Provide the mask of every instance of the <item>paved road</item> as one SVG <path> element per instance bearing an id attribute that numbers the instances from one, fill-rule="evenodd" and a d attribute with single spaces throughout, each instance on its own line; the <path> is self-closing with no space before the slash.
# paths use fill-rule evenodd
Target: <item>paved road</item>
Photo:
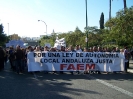
<path id="1" fill-rule="evenodd" d="M 133 75 L 132 73 L 124 74 L 90 74 L 92 75 L 77 74 L 71 75 L 70 73 L 62 74 L 45 74 L 42 72 L 37 73 L 34 75 L 26 72 L 23 74 L 18 74 L 14 72 L 9 69 L 9 65 L 5 65 L 5 70 L 0 72 L 0 99 L 133 99 Z"/>

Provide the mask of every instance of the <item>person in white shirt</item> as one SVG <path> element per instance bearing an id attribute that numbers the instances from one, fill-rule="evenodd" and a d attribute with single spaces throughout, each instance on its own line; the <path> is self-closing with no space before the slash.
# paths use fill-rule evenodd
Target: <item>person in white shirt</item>
<path id="1" fill-rule="evenodd" d="M 77 52 L 82 52 L 82 51 L 79 46 L 80 45 L 76 45 L 75 50 Z"/>
<path id="2" fill-rule="evenodd" d="M 124 49 L 120 49 L 120 54 L 124 55 Z"/>
<path id="3" fill-rule="evenodd" d="M 38 45 L 34 51 L 37 52 L 37 51 L 41 51 L 40 47 Z"/>
<path id="4" fill-rule="evenodd" d="M 79 45 L 76 45 L 75 50 L 78 54 L 79 53 L 83 51 L 79 48 Z M 78 74 L 81 72 L 77 71 Z"/>
<path id="5" fill-rule="evenodd" d="M 48 47 L 46 45 L 44 48 L 44 52 L 48 52 Z"/>
<path id="6" fill-rule="evenodd" d="M 128 47 L 125 47 L 124 51 L 125 61 L 125 72 L 127 72 L 127 68 L 129 68 L 129 56 Z"/>
<path id="7" fill-rule="evenodd" d="M 28 63 L 30 61 L 31 62 L 35 62 L 34 56 L 33 49 L 30 45 L 28 48 L 27 57 Z"/>

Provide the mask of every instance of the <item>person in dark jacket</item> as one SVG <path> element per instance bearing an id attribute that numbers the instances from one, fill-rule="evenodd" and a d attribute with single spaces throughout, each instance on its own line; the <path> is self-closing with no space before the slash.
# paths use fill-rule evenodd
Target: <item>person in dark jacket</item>
<path id="1" fill-rule="evenodd" d="M 21 65 L 22 69 L 22 71 L 23 73 L 26 66 L 26 60 L 27 54 L 26 56 L 27 52 L 26 54 L 26 49 L 23 48 L 21 49 L 23 53 L 22 66 Z"/>
<path id="2" fill-rule="evenodd" d="M 19 45 L 17 45 L 15 54 L 16 66 L 16 70 L 19 75 L 20 70 L 22 73 L 23 70 L 22 65 L 22 61 L 24 56 L 22 55 L 24 55 L 22 50 L 21 50 Z"/>
<path id="3" fill-rule="evenodd" d="M 4 49 L 5 53 L 4 62 L 6 65 L 8 58 L 8 53 L 7 49 Z"/>
<path id="4" fill-rule="evenodd" d="M 4 68 L 4 61 L 5 53 L 2 47 L 0 45 L 0 70 L 3 70 Z"/>
<path id="5" fill-rule="evenodd" d="M 9 52 L 9 60 L 11 67 L 12 70 L 15 70 L 15 58 L 14 51 L 13 47 L 10 47 L 8 54 Z"/>

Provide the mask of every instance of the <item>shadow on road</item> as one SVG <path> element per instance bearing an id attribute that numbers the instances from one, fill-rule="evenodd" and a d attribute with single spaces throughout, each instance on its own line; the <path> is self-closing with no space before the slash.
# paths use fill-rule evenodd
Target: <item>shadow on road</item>
<path id="1" fill-rule="evenodd" d="M 82 93 L 89 94 L 98 94 L 100 95 L 101 93 L 89 90 L 81 89 L 77 89 L 79 88 L 74 87 L 74 82 L 73 84 L 72 80 L 77 79 L 77 83 L 78 81 L 78 79 L 88 80 L 88 78 L 82 75 L 76 75 L 64 74 L 60 75 L 50 74 L 45 74 L 41 72 L 40 73 L 36 73 L 38 79 L 35 79 L 34 75 L 26 72 L 27 73 L 21 74 L 18 75 L 18 74 L 12 71 L 8 68 L 7 67 L 4 71 L 0 71 L 0 88 L 1 90 L 0 95 L 1 99 L 54 99 L 52 98 L 59 99 L 72 99 L 73 96 L 77 97 L 79 96 L 83 96 L 84 94 Z M 80 84 L 79 86 L 81 86 Z"/>

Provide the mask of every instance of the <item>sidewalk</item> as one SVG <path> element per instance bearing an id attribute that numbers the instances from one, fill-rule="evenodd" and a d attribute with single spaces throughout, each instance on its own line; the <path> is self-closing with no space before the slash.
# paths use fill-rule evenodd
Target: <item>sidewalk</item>
<path id="1" fill-rule="evenodd" d="M 133 73 L 133 60 L 130 60 L 129 63 L 129 67 L 127 71 L 131 73 Z"/>

